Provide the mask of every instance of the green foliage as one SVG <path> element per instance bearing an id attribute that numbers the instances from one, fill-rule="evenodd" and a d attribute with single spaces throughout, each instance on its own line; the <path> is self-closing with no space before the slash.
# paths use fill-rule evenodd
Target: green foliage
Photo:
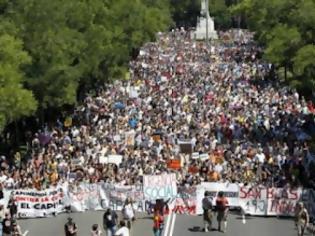
<path id="1" fill-rule="evenodd" d="M 78 91 L 83 93 L 90 89 L 113 79 L 121 79 L 126 74 L 131 53 L 135 49 L 139 48 L 143 43 L 154 39 L 156 32 L 167 30 L 172 23 L 169 0 L 154 1 L 150 0 L 53 0 L 26 0 L 20 1 L 0 0 L 0 44 L 1 48 L 0 69 L 0 128 L 24 115 L 28 115 L 36 109 L 37 103 L 42 111 L 52 108 L 60 108 L 67 104 L 76 104 Z"/>
<path id="2" fill-rule="evenodd" d="M 265 57 L 279 68 L 285 67 L 288 74 L 292 74 L 292 78 L 286 77 L 293 86 L 310 90 L 315 90 L 314 76 L 315 66 L 313 61 L 314 55 L 315 25 L 315 12 L 311 9 L 315 9 L 315 0 L 268 0 L 264 1 L 256 0 L 244 0 L 232 9 L 232 13 L 242 13 L 246 15 L 248 25 L 250 29 L 256 32 L 256 37 L 262 44 L 266 46 Z"/>
<path id="3" fill-rule="evenodd" d="M 25 78 L 21 68 L 25 65 L 31 62 L 31 59 L 27 53 L 23 49 L 21 40 L 15 38 L 7 34 L 2 34 L 0 37 L 0 106 L 0 131 L 3 130 L 4 126 L 8 123 L 15 121 L 23 116 L 29 115 L 35 111 L 37 104 L 33 96 L 32 92 L 24 89 L 22 83 Z"/>
<path id="4" fill-rule="evenodd" d="M 209 0 L 209 3 L 210 13 L 212 17 L 213 15 L 216 26 L 218 26 L 219 29 L 227 29 L 231 27 L 232 21 L 232 16 L 229 10 L 229 6 L 227 5 L 225 0 Z"/>

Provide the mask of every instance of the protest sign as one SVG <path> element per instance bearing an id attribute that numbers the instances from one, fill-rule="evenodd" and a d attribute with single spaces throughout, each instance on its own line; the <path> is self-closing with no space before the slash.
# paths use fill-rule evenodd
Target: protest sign
<path id="1" fill-rule="evenodd" d="M 64 208 L 63 200 L 64 196 L 64 192 L 60 186 L 56 188 L 51 188 L 46 190 L 40 191 L 32 189 L 26 190 L 17 190 L 13 191 L 13 196 L 17 204 L 18 210 L 18 218 L 25 218 L 44 217 L 62 212 Z"/>
<path id="2" fill-rule="evenodd" d="M 125 142 L 126 146 L 134 146 L 135 144 L 135 132 L 133 131 L 128 131 L 130 132 L 126 132 L 125 135 Z"/>
<path id="3" fill-rule="evenodd" d="M 180 151 L 181 153 L 190 154 L 193 152 L 193 146 L 191 140 L 180 140 L 179 139 L 178 144 L 180 148 Z"/>
<path id="4" fill-rule="evenodd" d="M 175 198 L 177 194 L 177 189 L 176 178 L 175 174 L 165 174 L 161 175 L 145 175 L 143 180 L 144 196 L 146 200 L 167 199 L 171 198 Z"/>
<path id="5" fill-rule="evenodd" d="M 119 166 L 122 161 L 123 157 L 122 155 L 109 155 L 107 156 L 100 156 L 99 158 L 99 162 L 102 164 L 114 164 L 118 166 Z"/>
<path id="6" fill-rule="evenodd" d="M 177 170 L 181 168 L 181 161 L 179 159 L 175 159 L 173 160 L 169 160 L 167 163 L 167 167 L 170 169 Z"/>

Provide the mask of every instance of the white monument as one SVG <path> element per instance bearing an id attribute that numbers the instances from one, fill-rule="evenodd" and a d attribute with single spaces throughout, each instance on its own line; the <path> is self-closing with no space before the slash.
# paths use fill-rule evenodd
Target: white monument
<path id="1" fill-rule="evenodd" d="M 215 32 L 214 22 L 209 13 L 208 0 L 201 0 L 201 11 L 200 13 L 201 17 L 198 17 L 196 31 L 192 32 L 192 38 L 199 39 L 197 40 L 208 39 L 217 39 L 218 37 L 216 30 Z M 207 36 L 208 34 L 208 38 Z"/>

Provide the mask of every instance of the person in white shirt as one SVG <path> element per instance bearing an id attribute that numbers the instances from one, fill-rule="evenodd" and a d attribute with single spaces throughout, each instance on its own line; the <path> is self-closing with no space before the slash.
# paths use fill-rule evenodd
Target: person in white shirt
<path id="1" fill-rule="evenodd" d="M 115 236 L 130 236 L 129 230 L 127 226 L 126 228 L 126 224 L 125 221 L 120 221 L 120 228 L 116 231 Z"/>

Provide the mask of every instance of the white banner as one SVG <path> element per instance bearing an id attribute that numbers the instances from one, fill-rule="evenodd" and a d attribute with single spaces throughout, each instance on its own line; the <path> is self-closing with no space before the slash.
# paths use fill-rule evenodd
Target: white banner
<path id="1" fill-rule="evenodd" d="M 298 201 L 302 200 L 302 188 L 295 189 L 287 188 L 276 188 L 254 187 L 240 187 L 240 193 L 239 198 L 240 206 L 242 207 L 246 214 L 255 215 L 281 216 L 294 216 L 295 208 Z"/>
<path id="2" fill-rule="evenodd" d="M 171 198 L 175 198 L 177 194 L 177 189 L 176 178 L 175 174 L 163 174 L 161 175 L 145 175 L 144 177 L 143 184 L 144 196 L 146 200 L 167 199 Z"/>
<path id="3" fill-rule="evenodd" d="M 102 206 L 104 209 L 109 208 L 120 211 L 123 207 L 125 201 L 128 197 L 132 199 L 133 203 L 134 210 L 137 211 L 144 212 L 145 210 L 145 204 L 143 191 L 142 186 L 126 186 L 107 184 L 102 184 L 102 191 L 101 195 L 102 201 Z"/>
<path id="4" fill-rule="evenodd" d="M 252 187 L 240 187 L 239 198 L 239 204 L 240 206 L 246 214 L 255 215 L 266 215 L 267 213 L 268 204 L 267 197 L 267 190 L 266 188 Z"/>
<path id="5" fill-rule="evenodd" d="M 72 211 L 78 212 L 82 212 L 86 210 L 98 210 L 102 209 L 102 208 L 101 204 L 102 200 L 100 196 L 100 185 L 98 184 L 92 184 L 82 183 L 78 185 L 69 184 L 68 191 L 69 200 Z"/>
<path id="6" fill-rule="evenodd" d="M 148 176 L 144 176 L 144 184 L 137 186 L 127 186 L 108 184 L 104 183 L 92 184 L 82 183 L 77 185 L 66 183 L 57 187 L 41 191 L 32 189 L 28 190 L 4 190 L 4 196 L 3 203 L 6 207 L 11 196 L 13 196 L 18 205 L 18 218 L 24 218 L 45 217 L 63 212 L 67 206 L 71 206 L 72 211 L 82 212 L 88 210 L 100 210 L 109 208 L 120 211 L 123 207 L 125 201 L 128 196 L 133 200 L 134 211 L 145 212 L 150 206 L 149 202 L 153 203 L 158 199 L 170 200 L 169 203 L 170 210 L 178 214 L 185 214 L 194 215 L 203 213 L 201 204 L 205 191 L 209 192 L 215 206 L 217 194 L 221 191 L 225 193 L 231 207 L 241 207 L 246 214 L 264 216 L 293 216 L 297 202 L 303 201 L 311 216 L 315 217 L 315 191 L 310 189 L 302 190 L 302 188 L 293 189 L 289 188 L 270 188 L 254 186 L 239 187 L 238 184 L 215 183 L 205 182 L 197 186 L 179 186 L 177 190 L 175 174 L 167 174 L 169 175 Z"/>
<path id="7" fill-rule="evenodd" d="M 269 216 L 294 216 L 295 214 L 295 209 L 297 204 L 300 200 L 302 195 L 302 189 L 300 188 L 295 189 L 289 188 L 267 188 L 268 209 L 267 214 Z"/>
<path id="8" fill-rule="evenodd" d="M 200 194 L 204 195 L 205 191 L 208 191 L 210 195 L 209 196 L 213 199 L 213 203 L 214 207 L 216 203 L 216 198 L 218 194 L 218 193 L 222 191 L 227 199 L 228 199 L 229 205 L 229 206 L 234 207 L 238 207 L 239 205 L 239 187 L 237 184 L 223 183 L 207 182 L 203 182 L 202 184 L 201 182 L 201 186 L 203 190 L 204 191 L 200 191 Z"/>
<path id="9" fill-rule="evenodd" d="M 46 217 L 51 215 L 61 213 L 64 209 L 64 205 L 63 201 L 64 197 L 64 193 L 62 188 L 63 187 L 59 186 L 55 188 L 50 188 L 46 190 L 40 191 L 32 189 L 26 190 L 16 190 L 12 192 L 14 198 L 17 204 L 18 208 L 18 218 Z"/>

